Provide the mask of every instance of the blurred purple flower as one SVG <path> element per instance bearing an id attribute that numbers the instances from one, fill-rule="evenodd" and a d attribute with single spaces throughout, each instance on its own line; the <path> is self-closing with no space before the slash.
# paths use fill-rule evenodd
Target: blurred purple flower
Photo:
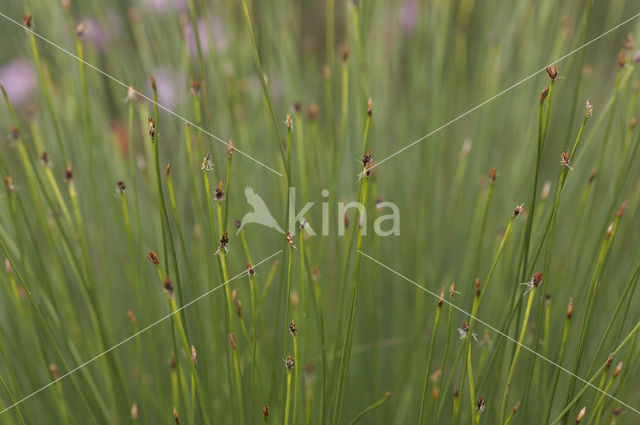
<path id="1" fill-rule="evenodd" d="M 186 88 L 186 77 L 182 71 L 173 70 L 164 68 L 157 68 L 152 75 L 155 77 L 158 90 L 158 102 L 169 109 L 173 109 L 183 101 Z M 151 98 L 152 94 L 148 96 Z"/>
<path id="2" fill-rule="evenodd" d="M 100 23 L 94 19 L 87 19 L 83 21 L 84 29 L 84 35 L 87 40 L 93 44 L 98 50 L 103 51 L 107 48 L 111 40 L 111 37 L 104 30 Z"/>
<path id="3" fill-rule="evenodd" d="M 419 11 L 418 8 L 417 0 L 405 0 L 402 10 L 401 19 L 403 28 L 407 32 L 412 32 L 415 28 L 417 24 L 418 16 Z"/>
<path id="4" fill-rule="evenodd" d="M 228 45 L 225 28 L 221 22 L 216 18 L 212 16 L 207 21 L 203 18 L 198 18 L 197 23 L 198 33 L 200 40 L 203 56 L 207 57 L 210 51 L 210 43 L 209 36 L 206 25 L 209 24 L 212 31 L 217 51 L 225 51 Z M 185 20 L 183 26 L 183 34 L 191 59 L 197 59 L 197 47 L 192 25 L 189 20 Z"/>
<path id="5" fill-rule="evenodd" d="M 175 11 L 179 12 L 184 11 L 188 8 L 188 0 L 142 0 L 143 4 L 153 10 L 157 15 L 163 15 L 171 11 Z"/>
<path id="6" fill-rule="evenodd" d="M 2 82 L 12 103 L 16 106 L 22 105 L 29 101 L 33 93 L 36 86 L 36 76 L 33 68 L 25 59 L 19 58 L 5 64 L 0 67 L 0 82 Z"/>

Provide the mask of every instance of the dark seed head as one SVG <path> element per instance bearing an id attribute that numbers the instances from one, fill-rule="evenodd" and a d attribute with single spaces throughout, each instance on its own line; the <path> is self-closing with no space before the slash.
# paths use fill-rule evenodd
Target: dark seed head
<path id="1" fill-rule="evenodd" d="M 22 16 L 23 21 L 23 25 L 27 28 L 31 29 L 33 26 L 32 19 L 32 15 L 30 14 L 23 14 L 23 18 Z"/>
<path id="2" fill-rule="evenodd" d="M 549 92 L 549 87 L 547 86 L 541 91 L 540 98 L 540 103 L 543 103 L 547 97 Z"/>
<path id="3" fill-rule="evenodd" d="M 290 333 L 294 336 L 297 336 L 297 331 L 295 323 L 292 319 L 289 325 L 289 329 Z"/>
<path id="4" fill-rule="evenodd" d="M 173 297 L 174 288 L 172 283 L 168 275 L 166 275 L 163 282 L 163 286 L 167 295 L 169 298 Z"/>
<path id="5" fill-rule="evenodd" d="M 266 418 L 269 416 L 270 409 L 268 405 L 266 404 L 265 404 L 262 411 L 263 417 Z"/>
<path id="6" fill-rule="evenodd" d="M 618 64 L 620 68 L 623 68 L 625 66 L 626 62 L 626 56 L 624 50 L 625 49 L 621 49 L 618 56 Z"/>
<path id="7" fill-rule="evenodd" d="M 290 353 L 288 353 L 285 360 L 285 364 L 287 371 L 289 371 L 294 367 L 295 361 L 293 357 L 292 357 Z"/>
<path id="8" fill-rule="evenodd" d="M 547 67 L 546 70 L 549 76 L 552 80 L 555 80 L 557 76 L 558 72 L 557 70 L 557 66 L 555 64 L 550 67 Z"/>
<path id="9" fill-rule="evenodd" d="M 569 301 L 566 315 L 567 319 L 571 319 L 573 311 L 573 301 L 571 297 L 569 300 Z"/>
<path id="10" fill-rule="evenodd" d="M 72 168 L 70 164 L 68 164 L 66 169 L 65 170 L 65 177 L 68 183 L 71 183 L 73 178 L 73 172 Z"/>
<path id="11" fill-rule="evenodd" d="M 152 250 L 150 250 L 147 257 L 151 263 L 152 261 L 152 263 L 157 266 L 160 264 L 156 253 Z"/>
<path id="12" fill-rule="evenodd" d="M 230 333 L 228 336 L 230 345 L 233 350 L 236 351 L 237 349 L 237 347 L 235 337 L 233 333 Z"/>
<path id="13" fill-rule="evenodd" d="M 537 272 L 533 275 L 532 282 L 533 286 L 537 288 L 539 285 L 543 280 L 543 275 L 541 272 Z"/>

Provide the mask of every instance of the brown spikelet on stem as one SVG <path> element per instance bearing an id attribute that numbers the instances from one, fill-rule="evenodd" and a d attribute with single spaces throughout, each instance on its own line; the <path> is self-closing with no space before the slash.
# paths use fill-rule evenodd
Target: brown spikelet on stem
<path id="1" fill-rule="evenodd" d="M 289 371 L 294 367 L 295 361 L 293 357 L 290 353 L 287 353 L 287 355 L 285 359 L 285 364 L 287 371 Z"/>
<path id="2" fill-rule="evenodd" d="M 191 93 L 195 96 L 197 96 L 199 93 L 201 86 L 200 82 L 197 80 L 192 80 L 189 85 L 190 87 Z"/>
<path id="3" fill-rule="evenodd" d="M 127 313 L 127 315 L 130 321 L 135 324 L 136 322 L 136 317 L 132 310 L 130 308 Z"/>
<path id="4" fill-rule="evenodd" d="M 438 307 L 441 308 L 444 302 L 445 287 L 443 286 L 442 286 L 440 294 L 438 303 Z"/>
<path id="5" fill-rule="evenodd" d="M 486 402 L 485 398 L 481 395 L 480 394 L 478 401 L 476 405 L 476 410 L 478 413 L 482 413 L 484 410 L 486 406 Z"/>
<path id="6" fill-rule="evenodd" d="M 292 127 L 292 117 L 290 113 L 287 113 L 286 117 L 285 118 L 285 124 L 288 129 L 291 129 Z"/>
<path id="7" fill-rule="evenodd" d="M 234 301 L 235 303 L 237 296 L 237 290 L 235 289 L 233 289 L 231 298 L 233 303 Z"/>
<path id="8" fill-rule="evenodd" d="M 546 99 L 548 95 L 549 91 L 549 87 L 547 86 L 541 91 L 540 98 L 540 103 L 543 103 Z"/>
<path id="9" fill-rule="evenodd" d="M 23 14 L 22 18 L 23 22 L 23 25 L 27 28 L 31 29 L 33 27 L 32 16 L 31 14 Z"/>
<path id="10" fill-rule="evenodd" d="M 76 26 L 76 35 L 78 38 L 82 38 L 84 34 L 84 24 L 85 23 L 81 22 Z"/>
<path id="11" fill-rule="evenodd" d="M 625 66 L 626 62 L 626 56 L 623 48 L 619 51 L 618 60 L 618 64 L 620 68 L 623 68 Z"/>
<path id="12" fill-rule="evenodd" d="M 265 419 L 269 416 L 270 410 L 270 409 L 268 405 L 269 404 L 265 404 L 262 411 L 263 416 Z"/>
<path id="13" fill-rule="evenodd" d="M 621 205 L 618 211 L 617 212 L 616 216 L 618 219 L 621 218 L 625 211 L 627 207 L 627 201 L 625 200 Z"/>
<path id="14" fill-rule="evenodd" d="M 515 405 L 513 409 L 512 410 L 513 413 L 515 414 L 518 410 L 520 406 L 520 401 L 518 401 Z"/>
<path id="15" fill-rule="evenodd" d="M 586 103 L 585 112 L 585 117 L 588 119 L 592 117 L 593 111 L 593 103 L 592 105 L 591 99 L 587 99 Z"/>
<path id="16" fill-rule="evenodd" d="M 605 371 L 608 371 L 612 363 L 613 359 L 613 353 L 611 353 L 608 358 L 605 365 Z"/>
<path id="17" fill-rule="evenodd" d="M 567 311 L 566 315 L 567 319 L 571 319 L 573 311 L 573 302 L 572 297 L 570 297 L 567 309 Z"/>
<path id="18" fill-rule="evenodd" d="M 537 288 L 544 278 L 543 274 L 541 272 L 537 272 L 533 275 L 532 282 L 533 286 Z"/>
<path id="19" fill-rule="evenodd" d="M 176 425 L 180 425 L 179 417 L 178 416 L 177 410 L 174 406 L 173 408 L 173 414 Z"/>
<path id="20" fill-rule="evenodd" d="M 228 336 L 229 342 L 231 347 L 235 352 L 237 349 L 237 348 L 235 336 L 232 332 Z"/>
<path id="21" fill-rule="evenodd" d="M 172 283 L 168 275 L 166 275 L 163 281 L 163 287 L 168 297 L 171 298 L 173 297 L 174 288 Z"/>
<path id="22" fill-rule="evenodd" d="M 476 293 L 476 297 L 479 297 L 481 293 L 481 281 L 479 277 L 476 277 L 475 281 Z"/>
<path id="23" fill-rule="evenodd" d="M 56 380 L 60 378 L 59 369 L 57 365 L 53 363 L 52 362 L 49 366 L 49 370 L 51 375 L 54 380 Z"/>
<path id="24" fill-rule="evenodd" d="M 608 240 L 611 236 L 613 229 L 613 222 L 611 222 L 608 227 L 604 238 Z"/>
<path id="25" fill-rule="evenodd" d="M 343 50 L 341 55 L 343 63 L 344 62 L 346 62 L 350 54 L 350 48 L 347 46 L 345 46 L 345 47 Z"/>
<path id="26" fill-rule="evenodd" d="M 459 396 L 459 390 L 457 385 L 454 385 L 453 390 L 453 396 L 454 398 L 458 398 Z"/>
<path id="27" fill-rule="evenodd" d="M 191 356 L 192 362 L 194 366 L 197 366 L 197 353 L 194 345 L 191 345 Z"/>
<path id="28" fill-rule="evenodd" d="M 624 47 L 628 50 L 632 50 L 633 48 L 633 37 L 631 33 L 628 33 L 624 39 L 623 38 L 623 43 Z"/>
<path id="29" fill-rule="evenodd" d="M 5 181 L 6 187 L 9 192 L 16 192 L 16 188 L 13 183 L 13 180 L 10 174 L 5 179 Z"/>
<path id="30" fill-rule="evenodd" d="M 290 232 L 287 232 L 286 236 L 286 240 L 288 244 L 291 248 L 297 249 L 294 244 L 294 240 L 293 237 Z"/>
<path id="31" fill-rule="evenodd" d="M 123 194 L 125 192 L 126 188 L 126 184 L 122 181 L 118 181 L 117 184 L 118 190 L 120 194 Z"/>
<path id="32" fill-rule="evenodd" d="M 150 117 L 148 119 L 148 132 L 151 137 L 151 138 L 155 138 L 156 132 L 154 119 Z"/>
<path id="33" fill-rule="evenodd" d="M 370 116 L 372 115 L 372 99 L 371 96 L 368 100 L 367 109 L 367 115 Z"/>
<path id="34" fill-rule="evenodd" d="M 157 254 L 152 250 L 151 250 L 148 252 L 147 259 L 155 265 L 157 266 L 160 264 L 159 261 Z"/>
<path id="35" fill-rule="evenodd" d="M 72 168 L 70 164 L 68 164 L 65 170 L 65 177 L 68 183 L 71 183 L 73 179 L 73 172 Z"/>
<path id="36" fill-rule="evenodd" d="M 326 81 L 327 80 L 331 77 L 331 71 L 329 66 L 325 64 L 324 66 L 323 64 L 322 71 L 323 77 Z"/>
<path id="37" fill-rule="evenodd" d="M 242 316 L 242 304 L 240 300 L 237 300 L 236 303 L 236 313 L 239 319 L 240 318 L 241 320 Z"/>
<path id="38" fill-rule="evenodd" d="M 558 74 L 557 67 L 555 64 L 550 67 L 546 67 L 546 70 L 551 80 L 555 80 Z"/>
<path id="39" fill-rule="evenodd" d="M 251 263 L 248 263 L 248 274 L 251 278 L 252 277 L 256 274 L 255 273 L 254 269 Z"/>
<path id="40" fill-rule="evenodd" d="M 578 414 L 578 415 L 576 419 L 575 424 L 579 424 L 582 420 L 583 419 L 586 412 L 586 407 L 583 407 Z"/>
<path id="41" fill-rule="evenodd" d="M 593 169 L 589 177 L 588 184 L 591 185 L 595 179 L 597 175 L 597 170 L 595 169 Z"/>
<path id="42" fill-rule="evenodd" d="M 16 141 L 18 140 L 20 136 L 19 132 L 16 127 L 11 126 L 9 131 L 10 131 L 11 138 Z"/>
<path id="43" fill-rule="evenodd" d="M 449 296 L 452 301 L 456 292 L 455 289 L 455 283 L 452 282 L 449 288 Z"/>
<path id="44" fill-rule="evenodd" d="M 231 159 L 234 151 L 234 143 L 232 139 L 229 139 L 227 143 L 227 154 L 229 159 Z"/>
<path id="45" fill-rule="evenodd" d="M 513 215 L 514 218 L 518 216 L 523 210 L 524 208 L 524 204 L 521 204 L 515 208 Z"/>
<path id="46" fill-rule="evenodd" d="M 153 91 L 157 91 L 157 86 L 155 78 L 152 76 L 150 76 L 150 83 Z"/>
<path id="47" fill-rule="evenodd" d="M 494 167 L 493 166 L 490 170 L 489 174 L 489 178 L 492 183 L 495 182 L 497 174 L 496 168 Z"/>
<path id="48" fill-rule="evenodd" d="M 623 362 L 619 362 L 616 366 L 616 367 L 613 372 L 613 374 L 612 374 L 614 378 L 617 377 L 621 370 L 623 366 Z"/>
<path id="49" fill-rule="evenodd" d="M 223 182 L 220 180 L 215 190 L 215 199 L 219 201 L 223 199 L 224 195 Z"/>
<path id="50" fill-rule="evenodd" d="M 297 330 L 296 325 L 294 321 L 295 320 L 291 320 L 290 324 L 289 325 L 289 330 L 292 336 L 297 336 Z"/>

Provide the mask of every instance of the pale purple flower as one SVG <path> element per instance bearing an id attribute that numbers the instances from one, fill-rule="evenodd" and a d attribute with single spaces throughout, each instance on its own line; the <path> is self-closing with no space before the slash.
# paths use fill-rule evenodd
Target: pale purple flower
<path id="1" fill-rule="evenodd" d="M 100 23 L 94 19 L 87 19 L 83 21 L 84 29 L 84 37 L 95 46 L 97 50 L 103 51 L 107 48 L 111 40 L 110 34 L 107 34 Z"/>
<path id="2" fill-rule="evenodd" d="M 186 76 L 180 71 L 163 68 L 157 68 L 152 75 L 155 78 L 158 90 L 158 99 L 159 103 L 168 108 L 173 109 L 183 101 L 186 88 L 185 86 Z M 152 94 L 148 97 L 152 98 Z"/>
<path id="3" fill-rule="evenodd" d="M 215 47 L 218 51 L 223 52 L 228 48 L 228 41 L 226 35 L 226 30 L 222 22 L 214 16 L 210 16 L 208 19 L 198 18 L 197 23 L 198 33 L 200 40 L 203 56 L 208 57 L 211 47 L 209 33 L 207 30 L 207 24 L 211 30 L 215 43 Z M 185 20 L 183 27 L 183 34 L 191 59 L 197 59 L 197 47 L 192 25 L 190 20 Z"/>
<path id="4" fill-rule="evenodd" d="M 418 7 L 417 0 L 405 0 L 404 4 L 402 8 L 401 18 L 402 26 L 406 32 L 412 32 L 417 25 L 419 8 Z"/>
<path id="5" fill-rule="evenodd" d="M 151 9 L 155 13 L 159 15 L 163 15 L 169 12 L 173 12 L 174 11 L 178 12 L 185 11 L 188 7 L 188 0 L 142 0 L 142 3 L 147 7 Z"/>
<path id="6" fill-rule="evenodd" d="M 31 65 L 25 59 L 19 58 L 5 64 L 0 67 L 0 80 L 3 84 L 12 103 L 16 106 L 23 105 L 29 101 L 35 89 L 37 83 L 35 71 Z"/>

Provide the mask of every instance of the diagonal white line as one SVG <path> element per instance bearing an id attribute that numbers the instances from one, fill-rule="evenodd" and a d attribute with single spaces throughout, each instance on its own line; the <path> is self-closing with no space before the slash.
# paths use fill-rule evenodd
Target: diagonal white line
<path id="1" fill-rule="evenodd" d="M 43 36 L 26 27 L 22 24 L 0 11 L 0 16 L 24 29 L 45 42 L 70 56 L 111 80 L 128 89 L 130 86 L 88 62 L 80 58 L 71 52 Z M 132 90 L 135 94 L 156 105 L 161 109 L 176 117 L 219 142 L 230 148 L 229 144 L 219 137 L 206 130 L 180 115 L 170 109 L 139 92 L 140 91 Z M 282 177 L 282 174 L 246 153 L 240 150 L 234 145 L 233 150 L 276 174 Z"/>
<path id="2" fill-rule="evenodd" d="M 538 74 L 546 70 L 545 66 L 521 80 L 458 116 L 416 140 L 394 153 L 377 162 L 370 167 L 371 170 L 424 140 L 468 115 L 478 109 L 486 105 L 492 101 L 529 80 Z M 639 12 L 603 33 L 552 62 L 548 66 L 562 61 L 573 54 L 585 48 L 596 41 L 637 18 L 640 17 L 640 12 Z M 359 173 L 358 177 L 362 175 L 364 173 Z"/>
<path id="3" fill-rule="evenodd" d="M 604 391 L 577 375 L 546 357 L 523 344 L 475 316 L 474 316 L 452 303 L 444 299 L 443 302 L 449 305 L 453 308 L 472 318 L 478 322 L 484 325 L 498 334 L 504 337 L 528 351 L 539 357 L 550 364 L 555 366 L 570 375 L 608 397 L 614 400 L 636 413 L 640 415 L 640 411 L 634 408 L 610 394 Z M 395 274 L 410 283 L 428 293 L 437 299 L 441 299 L 439 294 L 433 292 L 377 260 L 363 252 L 359 250 L 356 250 L 361 254 L 370 260 Z"/>
<path id="4" fill-rule="evenodd" d="M 0 411 L 0 416 L 4 413 L 48 388 L 63 379 L 74 373 L 80 369 L 90 364 L 104 355 L 114 350 L 134 338 L 157 325 L 167 319 L 217 290 L 223 287 L 230 282 L 247 274 L 249 270 L 245 270 L 221 284 L 206 292 L 165 316 L 159 319 L 137 332 L 128 337 L 73 369 L 56 379 L 12 404 Z M 252 266 L 255 268 L 282 252 L 282 250 L 280 250 Z"/>

